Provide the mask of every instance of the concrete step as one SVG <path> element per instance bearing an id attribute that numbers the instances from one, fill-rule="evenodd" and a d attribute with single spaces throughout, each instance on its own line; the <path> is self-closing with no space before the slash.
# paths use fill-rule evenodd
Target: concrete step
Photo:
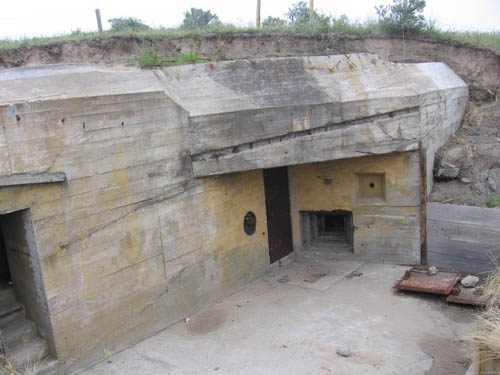
<path id="1" fill-rule="evenodd" d="M 44 359 L 41 364 L 36 373 L 38 375 L 54 375 L 59 374 L 59 369 L 57 360 L 49 356 Z"/>
<path id="2" fill-rule="evenodd" d="M 8 322 L 4 325 L 0 324 L 0 328 L 2 331 L 4 342 L 5 347 L 8 348 L 14 347 L 19 344 L 27 343 L 34 338 L 37 334 L 37 328 L 35 323 L 28 319 L 22 314 L 18 316 L 18 318 Z"/>
<path id="3" fill-rule="evenodd" d="M 48 346 L 47 341 L 37 336 L 27 343 L 20 343 L 7 350 L 7 356 L 19 372 L 28 373 L 27 369 L 34 368 L 38 368 L 42 364 L 43 366 L 43 361 L 48 355 Z"/>
<path id="4" fill-rule="evenodd" d="M 3 320 L 8 320 L 9 316 L 23 310 L 23 306 L 18 302 L 16 301 L 14 293 L 12 288 L 8 288 L 0 290 L 0 318 L 3 322 Z"/>
<path id="5" fill-rule="evenodd" d="M 3 327 L 7 325 L 8 323 L 17 319 L 20 317 L 24 317 L 25 316 L 23 307 L 20 309 L 15 311 L 1 318 L 0 319 L 0 327 Z"/>

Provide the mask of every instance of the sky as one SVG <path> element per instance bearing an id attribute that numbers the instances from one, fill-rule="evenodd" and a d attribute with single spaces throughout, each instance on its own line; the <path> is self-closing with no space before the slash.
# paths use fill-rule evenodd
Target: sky
<path id="1" fill-rule="evenodd" d="M 250 26 L 255 24 L 255 16 L 256 0 L 93 0 L 85 0 L 81 1 L 69 0 L 0 0 L 0 39 L 16 39 L 35 36 L 48 36 L 68 33 L 78 29 L 82 31 L 96 31 L 95 9 L 100 8 L 104 29 L 109 29 L 108 18 L 131 17 L 140 19 L 150 26 L 159 26 L 172 27 L 182 23 L 184 12 L 192 7 L 210 10 L 217 15 L 221 21 L 235 24 L 239 26 Z M 424 15 L 429 19 L 434 19 L 442 29 L 485 31 L 500 31 L 500 0 L 428 0 Z M 335 16 L 346 15 L 352 20 L 364 21 L 368 18 L 376 19 L 375 5 L 390 4 L 393 0 L 314 0 L 316 10 Z M 261 18 L 265 20 L 266 16 L 283 17 L 288 7 L 298 0 L 262 0 Z"/>

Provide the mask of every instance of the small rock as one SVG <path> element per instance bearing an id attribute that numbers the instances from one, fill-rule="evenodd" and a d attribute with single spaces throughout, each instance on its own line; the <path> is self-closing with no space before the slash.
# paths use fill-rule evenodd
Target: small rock
<path id="1" fill-rule="evenodd" d="M 352 272 L 348 275 L 345 277 L 349 279 L 356 277 L 362 276 L 363 274 L 363 273 L 358 271 L 354 271 Z"/>
<path id="2" fill-rule="evenodd" d="M 483 184 L 479 182 L 476 183 L 472 185 L 472 189 L 478 194 L 481 194 L 485 192 L 485 190 Z"/>
<path id="3" fill-rule="evenodd" d="M 346 357 L 350 357 L 351 355 L 351 351 L 349 347 L 345 346 L 338 346 L 336 352 L 339 356 Z"/>
<path id="4" fill-rule="evenodd" d="M 460 182 L 464 184 L 469 184 L 473 182 L 469 179 L 465 177 L 462 177 L 460 180 Z"/>
<path id="5" fill-rule="evenodd" d="M 461 280 L 461 284 L 465 287 L 468 288 L 472 288 L 476 286 L 479 281 L 479 278 L 475 276 L 469 275 L 467 276 Z"/>
<path id="6" fill-rule="evenodd" d="M 279 279 L 278 278 L 278 282 L 283 283 L 288 283 L 290 280 L 288 275 L 285 275 L 285 276 Z"/>
<path id="7" fill-rule="evenodd" d="M 445 167 L 443 167 L 439 168 L 436 175 L 436 178 L 444 180 L 449 180 L 457 178 L 460 172 L 460 168 L 448 163 L 447 162 Z"/>
<path id="8" fill-rule="evenodd" d="M 488 185 L 491 190 L 491 191 L 496 192 L 497 188 L 497 184 L 495 180 L 490 177 L 488 179 Z"/>
<path id="9" fill-rule="evenodd" d="M 438 269 L 434 266 L 430 266 L 427 271 L 427 275 L 432 276 L 438 273 Z"/>
<path id="10" fill-rule="evenodd" d="M 500 169 L 499 167 L 495 167 L 490 170 L 488 176 L 488 185 L 491 190 L 495 192 L 500 191 Z"/>
<path id="11" fill-rule="evenodd" d="M 241 308 L 242 306 L 242 304 L 237 304 L 236 306 L 237 308 Z"/>
<path id="12" fill-rule="evenodd" d="M 280 347 L 285 349 L 289 347 L 286 345 L 283 345 Z"/>
<path id="13" fill-rule="evenodd" d="M 184 320 L 185 324 L 188 324 L 190 320 L 187 316 Z"/>
<path id="14" fill-rule="evenodd" d="M 485 182 L 488 178 L 489 174 L 490 171 L 488 170 L 484 170 L 480 172 L 480 180 Z"/>
<path id="15" fill-rule="evenodd" d="M 214 368 L 214 371 L 217 371 L 221 368 L 218 366 Z"/>

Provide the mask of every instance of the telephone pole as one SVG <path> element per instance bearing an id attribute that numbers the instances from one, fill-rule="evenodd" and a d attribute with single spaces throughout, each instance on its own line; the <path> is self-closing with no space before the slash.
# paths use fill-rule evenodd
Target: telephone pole
<path id="1" fill-rule="evenodd" d="M 314 8 L 314 0 L 309 0 L 310 8 L 309 6 L 310 14 L 310 22 L 313 22 L 314 20 L 315 13 Z"/>
<path id="2" fill-rule="evenodd" d="M 103 31 L 101 19 L 100 11 L 99 9 L 95 9 L 96 16 L 98 28 L 99 33 L 103 33 Z"/>
<path id="3" fill-rule="evenodd" d="M 257 0 L 256 18 L 256 27 L 259 28 L 261 27 L 261 0 Z"/>

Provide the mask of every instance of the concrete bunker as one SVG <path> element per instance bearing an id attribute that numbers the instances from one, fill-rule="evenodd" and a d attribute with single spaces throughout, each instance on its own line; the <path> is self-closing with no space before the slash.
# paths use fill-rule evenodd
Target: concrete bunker
<path id="1" fill-rule="evenodd" d="M 464 82 L 442 63 L 392 64 L 372 54 L 299 57 L 231 61 L 164 68 L 152 71 L 117 70 L 75 65 L 6 70 L 0 73 L 0 213 L 19 212 L 29 207 L 35 251 L 34 284 L 41 317 L 37 323 L 64 371 L 69 372 L 103 357 L 104 351 L 117 351 L 158 331 L 264 274 L 272 263 L 284 260 L 313 242 L 343 243 L 350 254 L 365 260 L 420 264 L 426 195 L 432 184 L 432 157 L 459 125 L 467 103 L 468 89 Z"/>

